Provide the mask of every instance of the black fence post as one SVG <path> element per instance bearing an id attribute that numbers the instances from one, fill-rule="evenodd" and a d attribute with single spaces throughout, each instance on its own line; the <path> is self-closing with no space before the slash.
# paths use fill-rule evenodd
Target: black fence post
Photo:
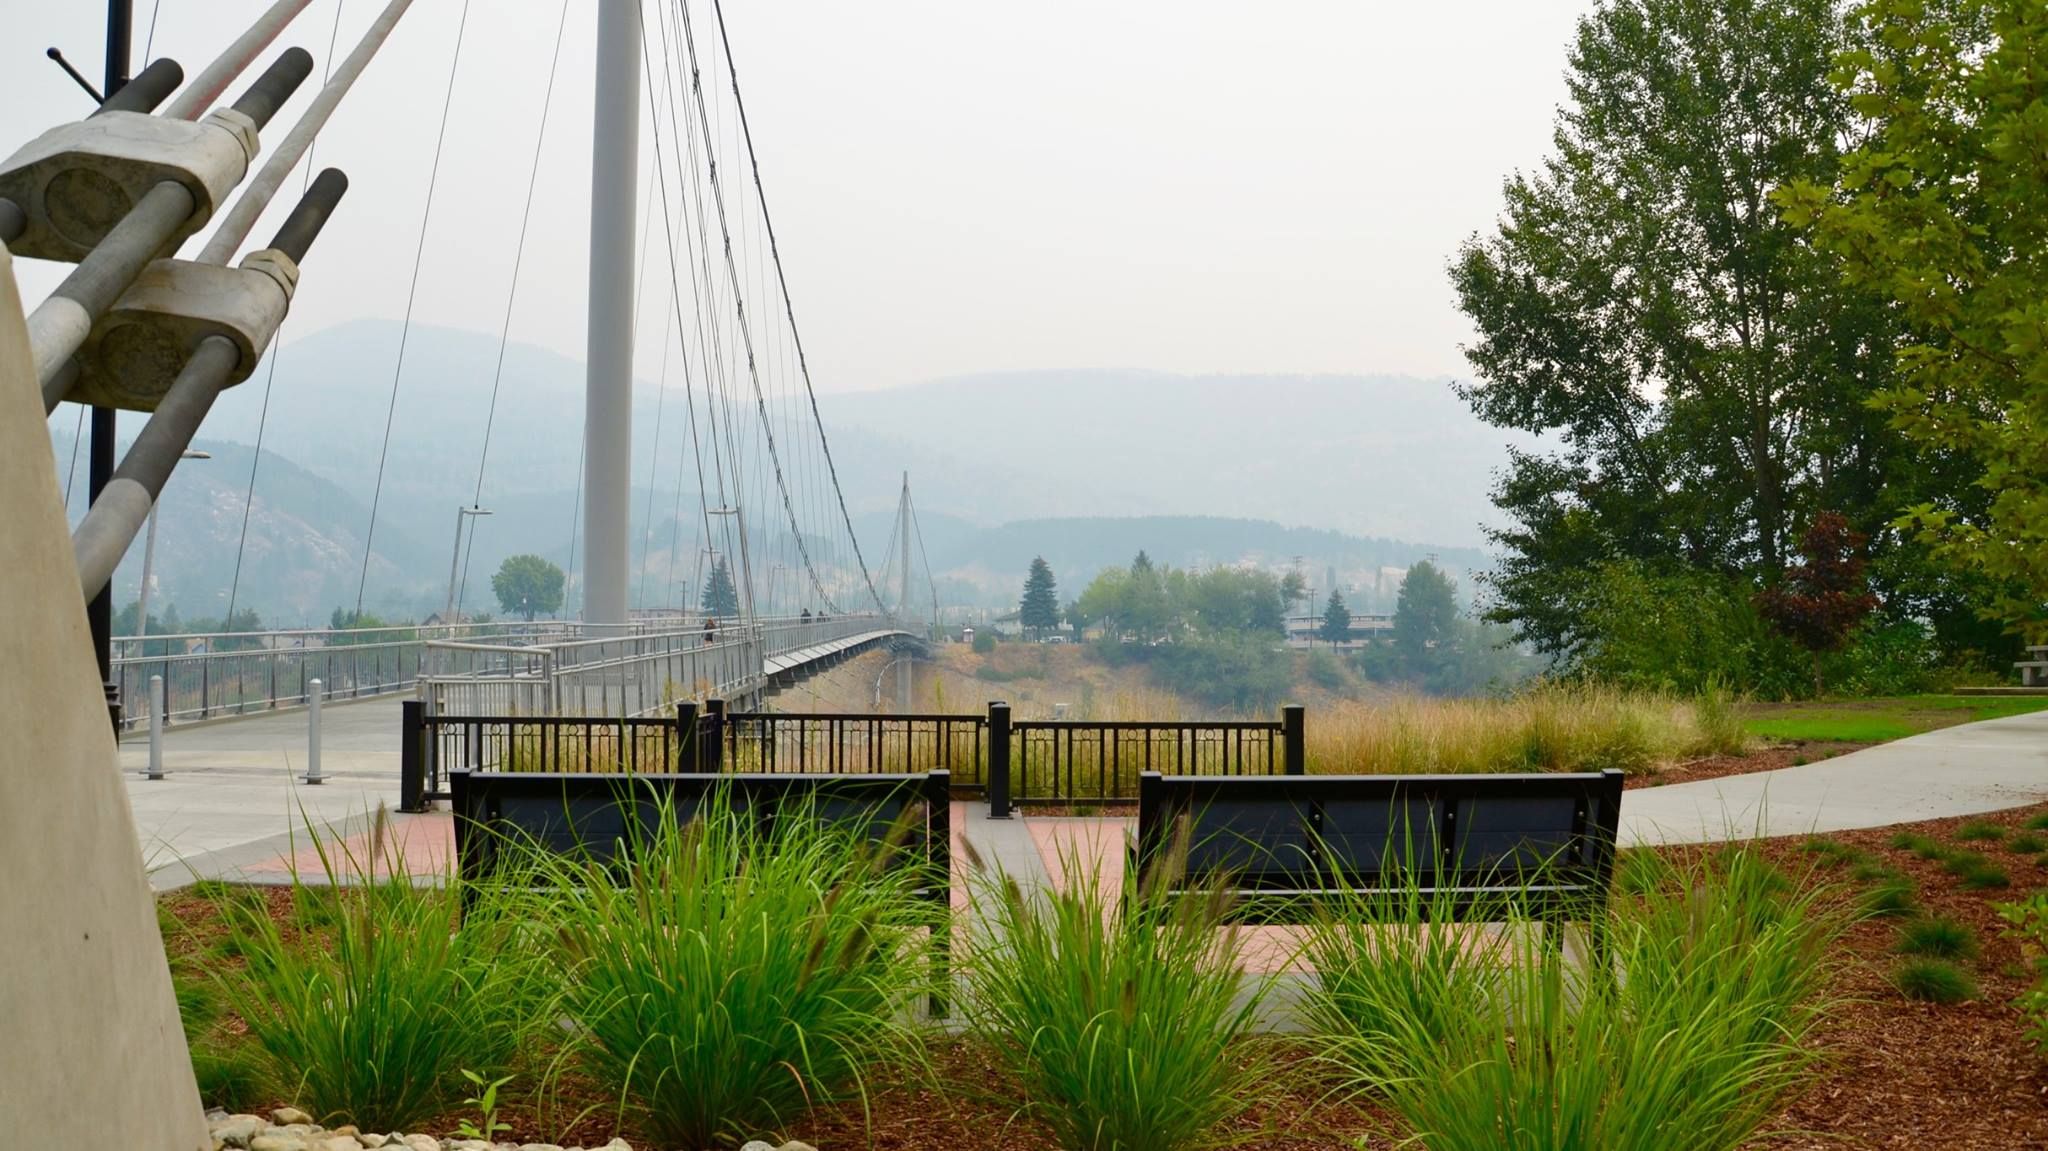
<path id="1" fill-rule="evenodd" d="M 1008 819 L 1011 813 L 1011 707 L 1004 701 L 991 701 L 988 708 L 988 747 L 986 791 L 990 806 L 990 819 Z"/>
<path id="2" fill-rule="evenodd" d="M 674 771 L 686 774 L 695 773 L 699 770 L 698 737 L 698 705 L 693 701 L 681 701 L 676 704 L 676 726 L 678 745 L 678 752 Z"/>
<path id="3" fill-rule="evenodd" d="M 704 726 L 707 730 L 710 751 L 706 765 L 700 757 L 700 771 L 715 773 L 722 772 L 725 749 L 727 722 L 726 715 L 727 705 L 726 700 L 720 697 L 711 697 L 704 702 Z"/>
<path id="4" fill-rule="evenodd" d="M 1304 775 L 1306 768 L 1305 745 L 1305 708 L 1301 705 L 1285 705 L 1282 710 L 1282 730 L 1284 773 L 1288 775 Z"/>
<path id="5" fill-rule="evenodd" d="M 399 809 L 404 812 L 422 812 L 427 810 L 424 752 L 424 727 L 421 702 L 417 700 L 404 700 L 402 705 L 401 762 L 401 792 Z"/>

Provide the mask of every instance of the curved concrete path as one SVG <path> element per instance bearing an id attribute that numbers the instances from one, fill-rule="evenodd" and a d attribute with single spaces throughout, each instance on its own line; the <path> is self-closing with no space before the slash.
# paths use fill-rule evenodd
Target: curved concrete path
<path id="1" fill-rule="evenodd" d="M 1621 845 L 1694 843 L 1759 836 L 1781 836 L 1868 828 L 1984 813 L 2048 801 L 2048 711 L 1945 728 L 1809 764 L 1770 771 L 1627 791 L 1621 806 Z"/>

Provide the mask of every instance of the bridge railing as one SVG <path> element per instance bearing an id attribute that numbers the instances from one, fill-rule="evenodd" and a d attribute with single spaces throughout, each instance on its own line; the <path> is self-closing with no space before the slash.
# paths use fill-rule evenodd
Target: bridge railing
<path id="1" fill-rule="evenodd" d="M 124 722 L 131 727 L 146 725 L 149 678 L 160 675 L 164 679 L 167 721 L 179 722 L 305 705 L 313 680 L 321 681 L 323 701 L 359 698 L 408 690 L 422 671 L 430 644 L 440 640 L 494 640 L 522 645 L 550 634 L 550 625 L 511 622 L 476 625 L 342 629 L 302 629 L 117 637 L 113 641 L 113 675 L 125 701 Z"/>
<path id="2" fill-rule="evenodd" d="M 648 714 L 678 701 L 745 694 L 759 684 L 768 658 L 886 628 L 887 620 L 877 616 L 846 616 L 821 619 L 768 619 L 746 626 L 715 621 L 662 631 L 636 625 L 625 634 L 591 634 L 595 629 L 551 642 L 520 645 L 440 640 L 429 645 L 425 668 L 417 676 L 419 696 L 438 714 L 633 716 Z"/>

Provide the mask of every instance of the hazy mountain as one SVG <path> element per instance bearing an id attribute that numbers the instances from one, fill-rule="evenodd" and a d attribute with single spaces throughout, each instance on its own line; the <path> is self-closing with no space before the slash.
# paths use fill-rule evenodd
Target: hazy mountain
<path id="1" fill-rule="evenodd" d="M 1128 371 L 1054 371 L 984 375 L 819 399 L 844 491 L 872 567 L 879 571 L 903 471 L 909 472 L 933 567 L 962 594 L 999 595 L 1032 554 L 1045 553 L 1071 582 L 1146 546 L 1164 563 L 1283 562 L 1301 554 L 1319 578 L 1329 566 L 1365 573 L 1436 549 L 1457 570 L 1484 564 L 1476 551 L 1493 469 L 1506 458 L 1502 434 L 1475 421 L 1442 381 L 1352 377 L 1187 377 Z M 507 345 L 493 409 L 498 340 L 484 334 L 417 325 L 406 337 L 397 405 L 389 406 L 402 331 L 396 322 L 365 320 L 285 340 L 275 368 L 241 601 L 312 620 L 353 599 L 372 499 L 378 506 L 368 603 L 430 611 L 444 598 L 456 507 L 478 498 L 496 514 L 477 522 L 466 600 L 474 605 L 503 556 L 529 550 L 566 563 L 577 522 L 584 380 L 581 362 L 524 344 Z M 182 468 L 166 504 L 160 578 L 190 616 L 209 598 L 224 602 L 249 468 L 247 445 L 255 443 L 270 366 L 221 398 L 201 433 L 223 458 Z M 689 425 L 674 372 L 666 397 L 648 380 L 637 383 L 631 534 L 647 602 L 683 600 L 703 553 L 695 454 L 682 449 L 709 432 Z M 741 463 L 749 518 L 760 532 L 782 515 L 757 445 Z M 829 514 L 829 490 L 812 459 L 784 461 L 806 517 Z M 785 543 L 756 559 L 759 571 L 799 562 Z M 757 418 L 744 400 L 732 416 L 753 443 Z M 777 420 L 802 421 L 799 406 L 770 407 Z M 70 428 L 54 423 L 62 463 Z M 139 579 L 139 546 L 121 586 Z M 478 489 L 487 415 L 490 454 Z"/>

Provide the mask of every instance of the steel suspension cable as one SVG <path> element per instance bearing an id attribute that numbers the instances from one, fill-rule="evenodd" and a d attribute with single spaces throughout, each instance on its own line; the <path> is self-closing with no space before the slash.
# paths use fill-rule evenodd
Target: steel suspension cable
<path id="1" fill-rule="evenodd" d="M 805 389 L 841 515 L 863 577 L 877 606 L 882 607 L 881 598 L 860 550 L 830 449 L 796 322 L 786 276 L 776 239 L 739 86 L 720 0 L 713 0 L 713 7 L 726 56 L 731 86 L 778 281 Z M 696 59 L 692 50 L 693 69 Z"/>
<path id="2" fill-rule="evenodd" d="M 388 451 L 410 328 L 438 176 L 466 28 L 470 0 L 464 0 L 459 19 L 457 35 L 444 94 L 444 106 L 441 114 L 417 243 L 384 431 L 369 523 L 363 546 L 363 557 L 355 613 L 360 619 L 374 539 L 374 533 L 381 502 L 381 488 L 388 458 Z"/>
<path id="3" fill-rule="evenodd" d="M 245 493 L 244 512 L 241 522 L 224 626 L 233 618 L 238 601 L 239 579 L 243 566 L 257 476 L 267 429 L 267 416 L 283 346 L 283 332 L 285 320 L 281 320 L 271 346 L 260 407 L 258 429 Z M 331 77 L 339 27 L 346 0 L 337 0 L 323 72 L 323 88 Z M 302 174 L 302 197 L 310 186 L 314 168 L 314 155 L 318 138 L 317 132 L 308 146 Z"/>
<path id="4" fill-rule="evenodd" d="M 761 419 L 763 436 L 780 495 L 808 575 L 829 606 L 831 601 L 812 562 L 791 502 L 761 386 L 751 331 L 744 307 L 743 291 L 731 245 L 731 236 L 721 185 L 717 181 L 715 162 L 707 176 L 718 212 L 729 279 L 733 285 L 736 316 L 747 356 L 748 369 Z M 692 86 L 698 93 L 697 110 L 708 138 L 710 134 L 709 118 L 702 99 L 693 34 L 686 4 L 682 12 L 682 25 L 691 63 Z M 745 560 L 746 533 L 743 526 L 740 536 Z M 746 573 L 751 597 L 751 568 Z"/>
<path id="5" fill-rule="evenodd" d="M 499 341 L 479 458 L 477 480 L 473 497 L 473 507 L 480 507 L 503 370 L 509 343 L 509 328 L 513 318 L 537 184 L 537 178 L 544 148 L 545 136 L 557 77 L 569 3 L 563 0 L 536 136 L 505 309 L 501 321 Z M 471 516 L 469 546 L 465 548 L 456 602 L 456 620 L 460 619 L 466 593 L 468 574 L 478 516 Z"/>

